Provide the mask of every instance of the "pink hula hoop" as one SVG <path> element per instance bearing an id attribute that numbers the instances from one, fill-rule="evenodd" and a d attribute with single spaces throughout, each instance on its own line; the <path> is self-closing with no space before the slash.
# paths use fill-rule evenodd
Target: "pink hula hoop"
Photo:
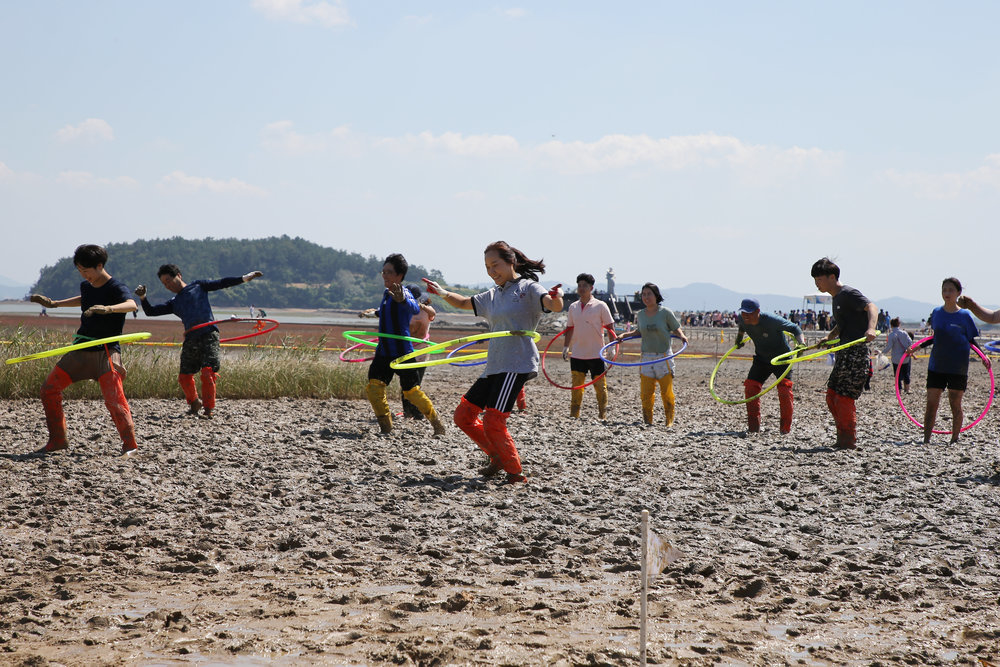
<path id="1" fill-rule="evenodd" d="M 368 362 L 374 360 L 374 354 L 370 357 L 365 357 L 353 359 L 345 358 L 345 355 L 351 351 L 359 348 L 365 346 L 373 347 L 372 343 L 377 343 L 378 339 L 374 338 L 367 343 L 357 343 L 352 346 L 345 349 L 339 354 L 339 360 L 350 363 Z"/>
<path id="2" fill-rule="evenodd" d="M 995 379 L 993 369 L 986 356 L 979 348 L 973 345 L 972 349 L 976 351 L 981 360 L 987 363 L 990 382 L 990 393 L 985 407 L 980 415 L 974 420 L 961 428 L 960 433 L 970 429 L 980 422 L 988 412 L 992 404 L 995 392 Z M 903 412 L 918 428 L 923 429 L 924 425 L 917 421 L 908 411 L 903 402 L 899 387 L 900 372 L 909 354 L 908 349 L 901 358 L 895 374 L 895 390 L 898 402 Z M 952 430 L 931 430 L 935 434 L 951 434 Z M 933 336 L 928 336 L 914 343 L 919 345 L 933 338 Z"/>

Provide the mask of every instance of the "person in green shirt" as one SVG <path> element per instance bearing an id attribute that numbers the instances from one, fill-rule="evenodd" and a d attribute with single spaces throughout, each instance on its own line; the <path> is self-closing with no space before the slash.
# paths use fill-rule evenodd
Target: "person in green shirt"
<path id="1" fill-rule="evenodd" d="M 782 317 L 760 312 L 760 304 L 756 299 L 746 298 L 741 302 L 736 345 L 742 346 L 745 335 L 754 342 L 754 357 L 747 378 L 744 382 L 745 397 L 749 398 L 760 393 L 764 383 L 772 374 L 778 378 L 786 371 L 787 367 L 771 365 L 770 360 L 776 356 L 790 352 L 787 338 L 783 332 L 791 333 L 801 345 L 805 345 L 803 334 L 799 326 Z M 780 415 L 780 434 L 790 433 L 793 414 L 793 385 L 790 372 L 777 386 Z M 749 433 L 760 432 L 760 399 L 746 402 Z"/>
<path id="2" fill-rule="evenodd" d="M 663 298 L 655 283 L 647 282 L 642 286 L 641 299 L 645 308 L 637 312 L 636 321 L 637 325 L 636 334 L 641 337 L 641 362 L 652 362 L 672 354 L 671 341 L 672 334 L 687 344 L 687 339 L 677 318 L 671 310 L 661 305 Z M 655 389 L 658 383 L 664 407 L 666 427 L 672 426 L 675 415 L 675 395 L 673 389 L 673 380 L 674 368 L 672 360 L 664 360 L 640 366 L 640 392 L 644 422 L 652 426 L 655 401 Z"/>

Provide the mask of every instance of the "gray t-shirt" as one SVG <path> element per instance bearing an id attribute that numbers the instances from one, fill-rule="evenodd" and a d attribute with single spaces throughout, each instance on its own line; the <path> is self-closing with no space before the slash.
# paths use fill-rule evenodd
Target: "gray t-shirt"
<path id="1" fill-rule="evenodd" d="M 549 292 L 537 282 L 524 277 L 473 296 L 472 301 L 474 312 L 488 321 L 490 331 L 521 330 L 534 332 L 544 310 L 541 299 Z M 487 362 L 482 376 L 511 372 L 518 373 L 538 372 L 539 352 L 533 340 L 526 336 L 504 336 L 489 340 Z"/>

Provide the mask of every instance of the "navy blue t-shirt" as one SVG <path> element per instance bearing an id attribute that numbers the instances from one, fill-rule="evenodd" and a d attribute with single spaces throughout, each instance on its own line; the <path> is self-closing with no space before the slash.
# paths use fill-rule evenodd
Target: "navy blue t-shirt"
<path id="1" fill-rule="evenodd" d="M 80 286 L 81 304 L 81 311 L 84 312 L 94 305 L 103 305 L 112 306 L 132 299 L 132 294 L 126 285 L 112 277 L 109 281 L 100 287 L 94 287 L 88 281 L 83 281 Z M 126 317 L 126 313 L 115 313 L 113 314 L 85 316 L 81 315 L 81 325 L 77 332 L 77 336 L 83 341 L 99 339 L 121 335 Z M 108 346 L 113 351 L 120 351 L 119 343 L 113 343 Z"/>
<path id="2" fill-rule="evenodd" d="M 379 307 L 379 332 L 405 336 L 410 336 L 409 324 L 412 317 L 420 312 L 419 305 L 408 289 L 404 287 L 403 291 L 405 298 L 403 302 L 398 303 L 394 301 L 387 288 L 384 292 L 383 299 Z M 414 351 L 411 341 L 387 338 L 379 338 L 375 354 L 379 356 L 388 357 L 394 359 Z"/>
<path id="3" fill-rule="evenodd" d="M 970 311 L 964 308 L 950 314 L 942 307 L 937 307 L 931 312 L 930 325 L 934 332 L 933 344 L 928 367 L 930 371 L 949 374 L 967 375 L 970 356 L 970 345 L 979 333 Z"/>
<path id="4" fill-rule="evenodd" d="M 207 294 L 209 292 L 238 285 L 244 282 L 242 277 L 228 277 L 212 281 L 202 280 L 197 280 L 185 285 L 183 289 L 173 297 L 163 304 L 151 305 L 145 299 L 141 303 L 143 311 L 147 316 L 159 316 L 173 313 L 180 317 L 186 332 L 185 337 L 193 338 L 205 335 L 218 329 L 215 325 L 202 327 L 193 331 L 186 331 L 197 325 L 215 320 Z"/>

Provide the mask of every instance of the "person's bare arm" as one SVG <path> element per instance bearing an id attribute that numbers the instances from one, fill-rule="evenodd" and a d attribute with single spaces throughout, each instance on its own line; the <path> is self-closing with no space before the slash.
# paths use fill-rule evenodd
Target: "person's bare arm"
<path id="1" fill-rule="evenodd" d="M 436 282 L 426 278 L 423 278 L 429 292 L 442 297 L 448 304 L 460 309 L 467 310 L 473 310 L 473 303 L 471 297 L 448 291 Z"/>
<path id="2" fill-rule="evenodd" d="M 964 296 L 958 297 L 958 305 L 969 310 L 979 319 L 987 323 L 993 324 L 1000 323 L 1000 310 L 993 311 L 982 307 L 970 297 Z"/>

